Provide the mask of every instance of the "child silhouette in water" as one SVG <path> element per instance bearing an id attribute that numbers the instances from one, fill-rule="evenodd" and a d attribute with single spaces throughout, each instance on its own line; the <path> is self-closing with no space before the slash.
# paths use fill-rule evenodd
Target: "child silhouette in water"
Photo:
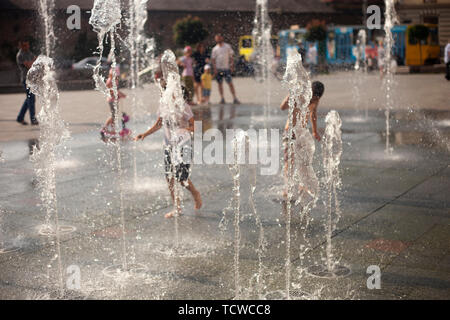
<path id="1" fill-rule="evenodd" d="M 165 215 L 165 218 L 171 218 L 177 215 L 181 215 L 181 200 L 175 190 L 175 180 L 192 193 L 195 204 L 196 211 L 202 207 L 201 195 L 195 187 L 189 177 L 191 172 L 190 163 L 181 155 L 188 153 L 191 148 L 191 133 L 194 132 L 194 119 L 190 104 L 186 102 L 189 98 L 187 90 L 183 90 L 185 103 L 183 114 L 177 115 L 176 124 L 176 130 L 171 129 L 171 124 L 169 119 L 165 119 L 163 116 L 167 110 L 160 109 L 168 106 L 161 104 L 157 119 L 153 126 L 145 132 L 137 136 L 135 140 L 142 140 L 146 137 L 163 128 L 164 132 L 164 153 L 165 173 L 168 184 L 170 194 L 175 205 L 175 210 L 171 211 Z M 161 85 L 164 89 L 166 85 L 163 78 Z M 156 78 L 161 78 L 161 75 L 157 73 Z"/>
<path id="2" fill-rule="evenodd" d="M 299 191 L 301 194 L 305 192 L 313 196 L 314 190 L 316 189 L 317 179 L 309 161 L 313 158 L 312 157 L 307 159 L 308 155 L 306 155 L 303 149 L 310 147 L 314 148 L 314 146 L 308 146 L 309 140 L 303 135 L 310 133 L 306 130 L 309 120 L 311 121 L 312 135 L 319 142 L 321 138 L 317 131 L 317 109 L 321 98 L 325 90 L 323 83 L 319 81 L 312 82 L 312 90 L 313 94 L 308 106 L 308 111 L 304 118 L 300 119 L 301 112 L 298 105 L 295 106 L 293 112 L 293 120 L 292 141 L 294 144 L 293 154 L 289 157 L 289 118 L 287 121 L 283 138 L 284 154 L 284 173 L 286 182 L 289 174 L 288 169 L 288 162 L 290 157 L 291 161 L 291 166 L 297 169 L 298 174 L 302 176 L 302 180 L 305 185 L 303 186 L 299 186 Z M 289 110 L 289 95 L 283 101 L 280 107 L 281 110 Z M 283 197 L 287 200 L 287 187 L 283 192 Z"/>
<path id="3" fill-rule="evenodd" d="M 103 127 L 101 133 L 103 137 L 103 132 L 111 131 L 109 132 L 115 132 L 115 122 L 116 112 L 118 112 L 118 105 L 120 100 L 126 97 L 126 95 L 118 89 L 119 85 L 119 75 L 120 71 L 119 67 L 116 67 L 116 77 L 115 81 L 116 83 L 117 97 L 115 96 L 113 80 L 114 76 L 114 72 L 113 68 L 110 68 L 108 77 L 106 83 L 106 87 L 110 90 L 109 95 L 107 99 L 110 109 L 111 116 L 107 119 Z M 112 130 L 107 129 L 112 127 Z M 116 108 L 116 103 L 117 105 L 117 111 Z"/>

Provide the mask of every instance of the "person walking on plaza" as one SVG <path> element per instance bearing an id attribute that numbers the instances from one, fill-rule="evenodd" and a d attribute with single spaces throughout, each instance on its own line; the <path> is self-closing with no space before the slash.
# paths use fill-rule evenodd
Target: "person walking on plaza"
<path id="1" fill-rule="evenodd" d="M 204 97 L 202 95 L 203 89 L 202 84 L 201 77 L 204 72 L 204 66 L 210 62 L 209 56 L 203 43 L 199 43 L 196 47 L 196 50 L 192 56 L 194 60 L 194 88 L 197 101 L 200 105 L 202 102 Z"/>
<path id="2" fill-rule="evenodd" d="M 31 67 L 36 58 L 30 50 L 30 45 L 28 41 L 20 41 L 19 44 L 19 50 L 16 57 L 16 61 L 20 71 L 21 82 L 25 88 L 26 94 L 26 98 L 17 117 L 16 121 L 23 125 L 29 125 L 24 119 L 27 110 L 29 110 L 30 118 L 32 125 L 38 125 L 35 115 L 35 96 L 30 90 L 27 86 L 26 82 L 27 72 Z"/>
<path id="3" fill-rule="evenodd" d="M 445 45 L 444 56 L 444 61 L 446 65 L 446 74 L 445 78 L 449 81 L 450 81 L 450 39 L 448 39 L 448 42 L 446 46 Z"/>
<path id="4" fill-rule="evenodd" d="M 309 46 L 307 54 L 307 63 L 309 66 L 311 75 L 314 75 L 316 71 L 316 67 L 318 62 L 318 56 L 317 49 L 314 43 L 310 43 Z"/>
<path id="5" fill-rule="evenodd" d="M 225 104 L 224 94 L 223 89 L 223 78 L 228 83 L 230 90 L 234 100 L 233 101 L 234 104 L 240 104 L 239 100 L 237 99 L 235 89 L 232 80 L 232 73 L 234 70 L 234 63 L 233 59 L 234 53 L 230 45 L 224 42 L 223 36 L 219 34 L 215 35 L 216 46 L 213 48 L 211 57 L 213 67 L 214 75 L 218 83 L 219 92 L 221 97 L 220 104 Z"/>
<path id="6" fill-rule="evenodd" d="M 194 61 L 192 57 L 192 49 L 190 46 L 186 46 L 183 51 L 184 54 L 177 62 L 179 66 L 183 68 L 182 75 L 182 80 L 185 87 L 187 91 L 187 101 L 192 103 L 194 94 Z"/>
<path id="7" fill-rule="evenodd" d="M 379 45 L 377 48 L 377 62 L 380 73 L 380 76 L 381 80 L 384 76 L 385 70 L 385 51 L 383 42 L 380 39 Z"/>

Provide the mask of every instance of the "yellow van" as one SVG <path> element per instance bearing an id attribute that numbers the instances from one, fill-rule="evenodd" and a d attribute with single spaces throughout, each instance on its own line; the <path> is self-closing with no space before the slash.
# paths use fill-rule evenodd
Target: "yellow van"
<path id="1" fill-rule="evenodd" d="M 245 60 L 248 62 L 253 51 L 253 37 L 249 35 L 244 35 L 239 38 L 239 52 L 240 56 L 244 56 Z"/>
<path id="2" fill-rule="evenodd" d="M 418 42 L 413 39 L 409 39 L 408 32 L 407 30 L 406 34 L 406 65 L 411 66 L 417 66 L 436 63 L 439 63 L 440 55 L 440 49 L 438 35 L 438 26 L 434 24 L 423 24 L 429 28 L 429 34 L 427 40 L 422 42 L 421 47 Z M 408 29 L 412 27 L 413 26 L 408 26 Z"/>
<path id="3" fill-rule="evenodd" d="M 239 55 L 244 57 L 247 62 L 249 61 L 254 49 L 254 40 L 252 36 L 250 35 L 244 35 L 239 38 Z M 272 45 L 278 54 L 279 51 L 278 44 L 278 36 L 272 36 L 271 43 L 272 41 Z"/>

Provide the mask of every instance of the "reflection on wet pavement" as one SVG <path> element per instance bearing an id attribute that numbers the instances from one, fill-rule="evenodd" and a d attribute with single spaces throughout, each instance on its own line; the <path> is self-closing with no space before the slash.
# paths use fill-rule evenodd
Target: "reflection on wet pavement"
<path id="1" fill-rule="evenodd" d="M 352 266 L 352 274 L 347 279 L 358 276 L 359 256 L 369 255 L 381 248 L 369 245 L 378 239 L 386 239 L 386 243 L 407 243 L 414 247 L 413 240 L 425 233 L 448 206 L 447 198 L 448 186 L 447 180 L 439 180 L 448 166 L 448 142 L 450 138 L 450 112 L 432 112 L 395 111 L 392 115 L 392 142 L 395 151 L 391 156 L 384 153 L 384 138 L 385 120 L 383 111 L 369 112 L 368 117 L 361 117 L 354 111 L 341 111 L 344 151 L 341 165 L 343 184 L 341 207 L 343 216 L 336 239 L 337 248 Z M 162 131 L 140 143 L 123 142 L 124 198 L 127 215 L 128 237 L 131 255 L 137 264 L 144 264 L 148 269 L 142 282 L 129 284 L 140 288 L 130 292 L 131 297 L 155 297 L 163 292 L 165 298 L 230 298 L 232 256 L 229 242 L 232 237 L 232 227 L 222 232 L 219 225 L 232 194 L 232 182 L 227 165 L 193 165 L 192 178 L 202 195 L 205 207 L 199 212 L 194 211 L 190 198 L 185 195 L 184 208 L 185 214 L 180 221 L 181 238 L 186 240 L 183 253 L 171 254 L 173 224 L 163 218 L 171 204 L 163 172 Z M 116 173 L 110 167 L 114 159 L 113 146 L 102 143 L 96 129 L 81 134 L 77 134 L 61 148 L 56 164 L 58 202 L 62 223 L 76 228 L 75 232 L 64 235 L 62 256 L 65 264 L 80 263 L 86 281 L 96 288 L 107 288 L 92 294 L 97 298 L 116 297 L 114 286 L 102 277 L 102 270 L 119 262 L 120 240 L 116 236 L 119 224 Z M 28 286 L 39 288 L 52 287 L 48 279 L 35 276 L 45 273 L 42 261 L 47 262 L 47 240 L 39 235 L 37 227 L 42 224 L 44 218 L 33 183 L 34 173 L 29 157 L 34 147 L 39 147 L 39 140 L 0 144 L 5 162 L 0 165 L 0 224 L 1 230 L 0 241 L 17 251 L 0 254 L 0 281 L 14 283 L 13 291 L 20 296 L 24 295 L 20 288 Z M 279 194 L 283 181 L 280 173 L 270 176 L 258 176 L 255 198 L 269 241 L 265 263 L 272 282 L 270 290 L 277 291 L 276 283 L 282 283 L 277 273 L 283 266 L 283 230 L 282 202 Z M 213 128 L 225 133 L 226 129 L 263 129 L 265 124 L 282 131 L 288 114 L 274 108 L 266 120 L 261 106 L 210 105 L 193 107 L 195 120 L 203 122 L 203 131 Z M 254 224 L 248 222 L 248 172 L 244 169 L 242 173 L 242 209 L 245 220 L 242 224 L 242 273 L 244 278 L 252 274 L 256 257 L 253 253 L 255 239 Z M 320 249 L 324 207 L 320 204 L 312 213 L 314 217 L 312 244 Z M 155 121 L 153 117 L 145 122 L 131 122 L 129 128 L 136 133 L 146 129 Z M 319 112 L 319 133 L 323 135 L 326 106 L 321 106 Z M 321 144 L 316 142 L 315 166 L 321 171 Z M 404 222 L 387 220 L 383 214 L 394 220 L 406 211 L 411 225 Z M 133 159 L 134 145 L 136 154 L 137 182 L 133 179 Z M 406 207 L 403 211 L 390 208 L 396 203 Z M 415 231 L 413 237 L 404 230 L 404 225 Z M 409 250 L 409 246 L 402 251 L 386 251 L 401 254 Z M 297 233 L 293 232 L 293 244 L 298 240 Z M 428 219 L 429 211 L 435 216 L 432 220 Z M 311 259 L 321 259 L 314 254 Z"/>

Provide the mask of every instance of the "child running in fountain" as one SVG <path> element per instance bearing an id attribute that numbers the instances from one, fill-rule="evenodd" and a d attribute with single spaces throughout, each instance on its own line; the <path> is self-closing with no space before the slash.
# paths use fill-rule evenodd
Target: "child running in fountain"
<path id="1" fill-rule="evenodd" d="M 202 101 L 203 104 L 207 104 L 211 103 L 209 101 L 211 92 L 212 84 L 212 79 L 211 68 L 209 64 L 206 64 L 204 68 L 204 72 L 201 77 L 202 93 L 203 98 Z"/>
<path id="2" fill-rule="evenodd" d="M 172 139 L 169 124 L 165 122 L 161 116 L 161 109 L 158 113 L 158 118 L 152 127 L 145 132 L 137 136 L 134 140 L 143 140 L 150 135 L 162 128 L 164 129 L 164 152 L 165 174 L 171 196 L 174 203 L 178 208 L 166 214 L 164 218 L 171 218 L 181 213 L 181 202 L 179 198 L 175 200 L 175 179 L 184 187 L 189 190 L 193 197 L 195 204 L 195 209 L 198 210 L 202 207 L 201 195 L 195 187 L 189 177 L 191 172 L 190 164 L 182 161 L 175 161 L 176 154 L 184 154 L 183 147 L 187 145 L 190 147 L 191 133 L 194 132 L 194 119 L 191 107 L 191 102 L 188 98 L 188 94 L 187 90 L 183 90 L 185 103 L 183 115 L 177 121 L 177 136 Z M 175 178 L 173 175 L 175 172 Z"/>
<path id="3" fill-rule="evenodd" d="M 113 128 L 113 123 L 111 122 L 101 130 L 101 137 L 102 141 L 106 143 L 111 142 L 115 143 L 117 140 L 116 132 Z M 122 129 L 119 133 L 119 135 L 122 141 L 123 141 L 127 140 L 131 138 L 131 130 L 126 127 L 126 124 L 129 120 L 130 119 L 128 115 L 124 112 L 122 114 Z"/>
<path id="4" fill-rule="evenodd" d="M 323 83 L 319 81 L 314 81 L 312 84 L 312 97 L 308 106 L 308 111 L 304 119 L 299 119 L 301 113 L 299 108 L 295 105 L 293 112 L 293 128 L 297 128 L 298 120 L 303 128 L 306 128 L 310 119 L 311 123 L 312 133 L 313 137 L 319 142 L 321 138 L 317 131 L 317 109 L 321 98 L 323 94 L 325 89 Z M 284 171 L 286 180 L 288 176 L 289 142 L 289 120 L 288 118 L 285 128 L 285 133 L 283 137 L 284 155 Z M 289 94 L 283 101 L 280 107 L 281 110 L 289 110 Z M 295 133 L 295 129 L 292 132 L 292 140 L 296 140 Z M 283 197 L 287 199 L 287 190 L 283 190 Z M 292 165 L 294 165 L 294 155 L 291 156 Z M 294 152 L 299 152 L 299 150 L 294 150 Z M 299 173 L 304 174 L 304 171 Z"/>
<path id="5" fill-rule="evenodd" d="M 116 67 L 116 77 L 117 99 L 116 98 L 114 93 L 113 86 L 113 79 L 114 75 L 113 68 L 110 68 L 108 78 L 106 82 L 106 87 L 110 90 L 110 94 L 107 99 L 110 109 L 111 115 L 106 121 L 102 129 L 101 133 L 102 137 L 106 133 L 114 135 L 115 133 L 115 118 L 117 110 L 115 108 L 116 100 L 117 100 L 117 107 L 118 109 L 118 104 L 121 99 L 126 97 L 126 95 L 118 89 L 119 85 L 119 77 L 120 71 L 119 67 Z M 110 127 L 113 130 L 109 130 Z"/>

